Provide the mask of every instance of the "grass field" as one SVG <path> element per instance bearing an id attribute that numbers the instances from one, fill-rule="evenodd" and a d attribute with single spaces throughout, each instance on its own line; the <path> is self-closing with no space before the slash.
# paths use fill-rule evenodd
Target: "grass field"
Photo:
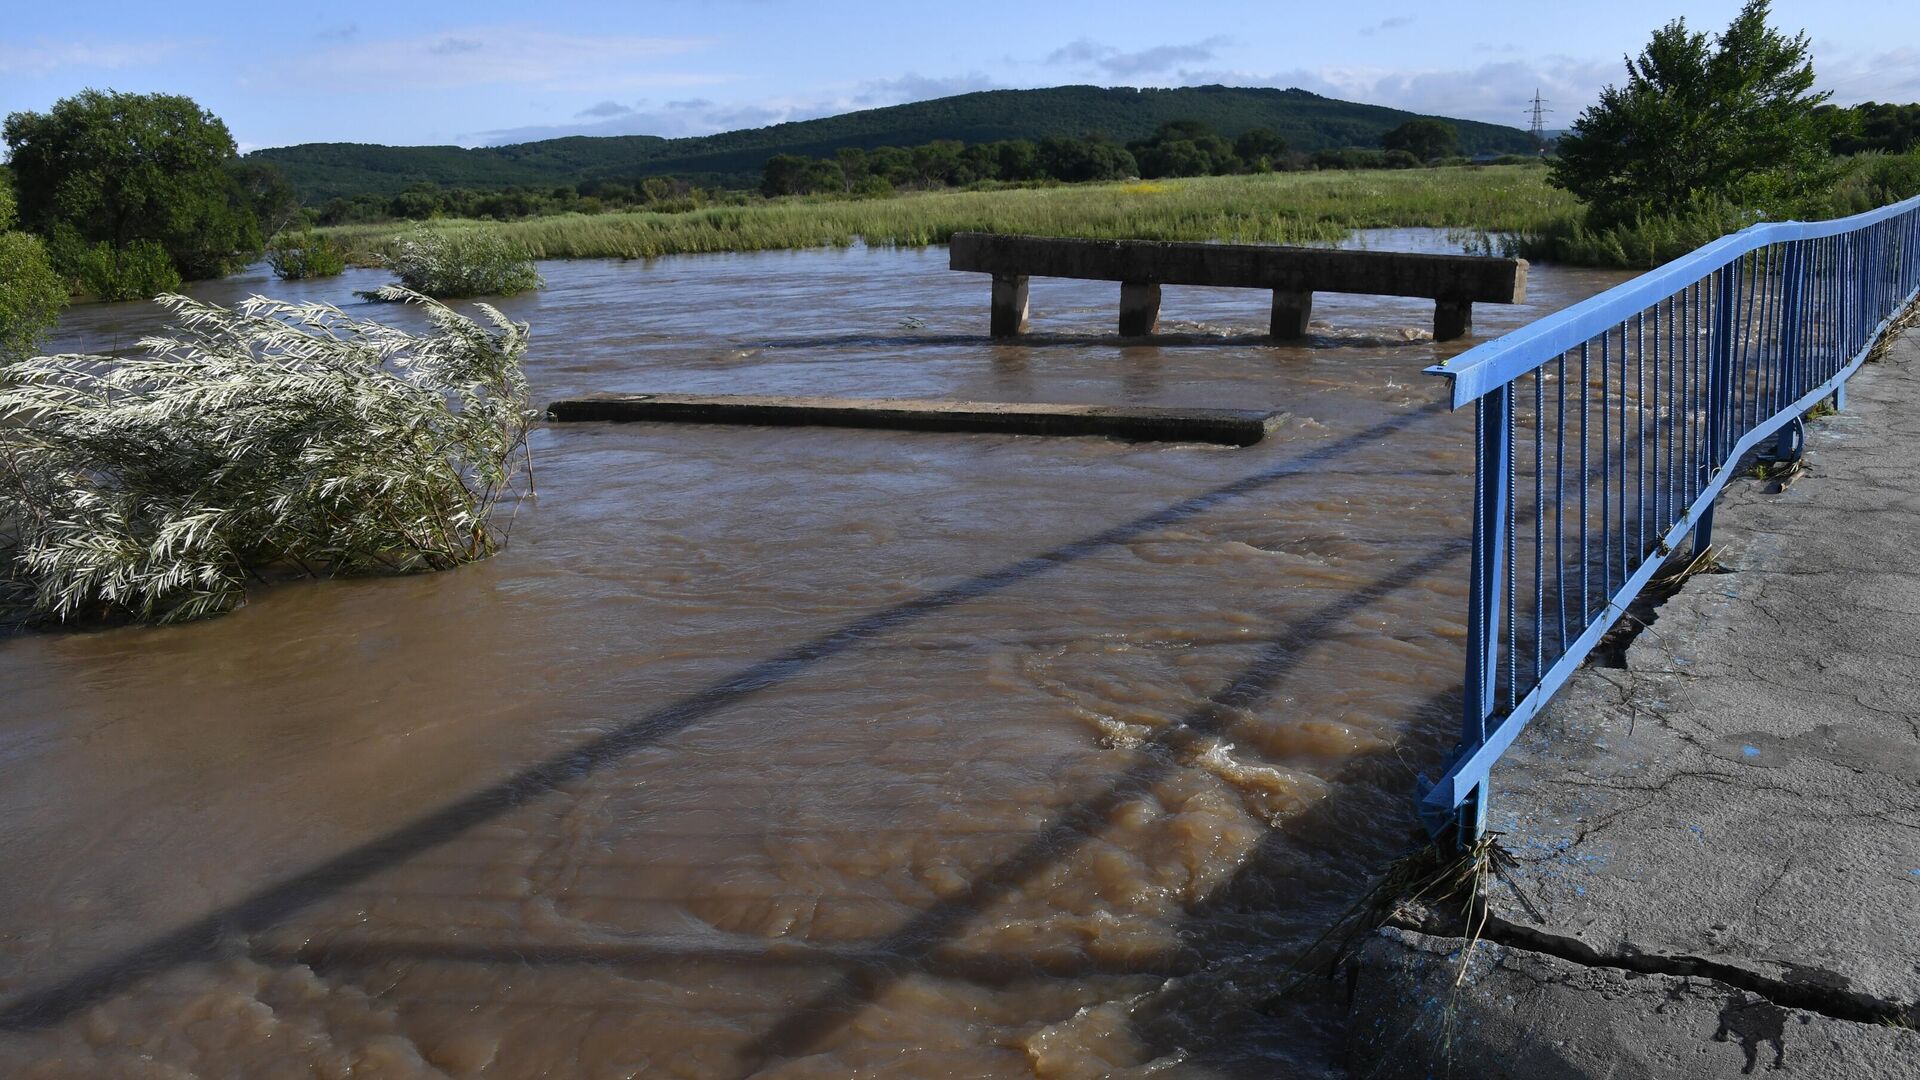
<path id="1" fill-rule="evenodd" d="M 429 223 L 439 229 L 487 228 L 525 247 L 537 258 L 648 257 L 670 254 L 847 246 L 859 239 L 870 245 L 918 246 L 944 242 L 956 231 L 987 231 L 1095 238 L 1302 243 L 1338 240 L 1354 228 L 1433 227 L 1506 233 L 1541 233 L 1577 217 L 1578 205 L 1568 194 L 1546 186 L 1546 170 L 1536 166 L 1488 166 L 1405 170 L 1287 173 L 976 191 L 913 193 L 871 200 L 788 199 L 671 214 L 638 212 L 551 216 L 504 223 L 447 219 Z M 379 255 L 410 225 L 399 222 L 325 229 L 363 260 Z"/>

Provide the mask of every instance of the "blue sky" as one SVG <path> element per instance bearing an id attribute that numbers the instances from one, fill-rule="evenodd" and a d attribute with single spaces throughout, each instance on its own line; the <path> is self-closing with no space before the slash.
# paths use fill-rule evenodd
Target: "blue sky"
<path id="1" fill-rule="evenodd" d="M 1080 83 L 1165 86 L 1210 83 L 1304 87 L 1328 95 L 1454 116 L 1524 125 L 1522 111 L 1536 84 L 1551 101 L 1549 126 L 1564 126 L 1606 83 L 1620 80 L 1622 55 L 1638 50 L 1653 28 L 1678 15 L 1703 30 L 1723 27 L 1739 4 L 1616 0 L 1594 4 L 1528 3 L 1292 2 L 981 0 L 969 3 L 713 0 L 666 3 L 138 3 L 14 1 L 0 26 L 0 112 L 44 108 L 83 87 L 185 93 L 226 120 L 243 149 L 310 141 L 480 145 L 570 134 L 698 134 L 983 89 Z M 1821 84 L 1841 100 L 1920 100 L 1920 4 L 1913 0 L 1775 1 L 1774 25 L 1810 33 Z"/>

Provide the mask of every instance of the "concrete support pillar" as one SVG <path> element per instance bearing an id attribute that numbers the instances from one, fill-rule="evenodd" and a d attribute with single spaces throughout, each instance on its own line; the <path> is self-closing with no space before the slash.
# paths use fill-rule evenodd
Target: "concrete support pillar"
<path id="1" fill-rule="evenodd" d="M 1282 339 L 1297 339 L 1307 336 L 1312 310 L 1312 293 L 1275 290 L 1273 294 L 1270 328 L 1271 336 Z"/>
<path id="2" fill-rule="evenodd" d="M 1156 332 L 1161 298 L 1161 286 L 1156 283 L 1123 282 L 1121 289 L 1119 321 L 1119 334 L 1124 337 L 1148 336 Z"/>
<path id="3" fill-rule="evenodd" d="M 1029 328 L 1029 278 L 1024 275 L 1007 275 L 995 274 L 992 278 L 990 333 L 995 338 L 1015 337 L 1027 332 Z"/>
<path id="4" fill-rule="evenodd" d="M 1433 337 L 1434 341 L 1445 341 L 1457 339 L 1469 333 L 1472 327 L 1472 305 L 1470 301 L 1437 300 L 1435 307 Z"/>

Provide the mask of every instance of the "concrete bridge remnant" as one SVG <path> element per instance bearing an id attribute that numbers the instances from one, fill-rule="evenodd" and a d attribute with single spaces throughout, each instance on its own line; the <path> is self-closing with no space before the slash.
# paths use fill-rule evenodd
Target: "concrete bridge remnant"
<path id="1" fill-rule="evenodd" d="M 1120 281 L 1119 334 L 1129 337 L 1151 335 L 1157 327 L 1163 284 L 1267 289 L 1273 294 L 1269 333 L 1279 339 L 1296 339 L 1306 335 L 1315 291 L 1428 298 L 1435 301 L 1434 340 L 1454 340 L 1470 332 L 1473 303 L 1523 303 L 1528 262 L 1511 258 L 1324 249 L 1263 245 L 1081 239 L 960 232 L 950 239 L 949 269 L 992 274 L 990 333 L 997 338 L 1015 337 L 1028 331 L 1028 282 L 1034 276 Z"/>

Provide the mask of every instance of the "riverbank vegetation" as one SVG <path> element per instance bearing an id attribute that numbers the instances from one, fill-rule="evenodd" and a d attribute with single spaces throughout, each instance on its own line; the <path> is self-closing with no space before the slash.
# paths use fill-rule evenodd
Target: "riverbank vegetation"
<path id="1" fill-rule="evenodd" d="M 994 231 L 1080 237 L 1294 243 L 1326 242 L 1344 238 L 1354 228 L 1423 227 L 1537 233 L 1578 211 L 1574 198 L 1545 184 L 1545 170 L 1537 166 L 1492 166 L 1373 172 L 1302 172 L 903 194 L 885 198 L 793 197 L 678 213 L 640 212 L 553 216 L 501 223 L 448 220 L 425 223 L 433 231 L 487 230 L 524 248 L 536 258 L 643 257 L 690 253 L 878 245 L 918 246 L 945 242 L 956 231 Z M 365 261 L 377 264 L 412 226 L 386 223 L 322 230 Z"/>
<path id="2" fill-rule="evenodd" d="M 10 185 L 0 175 L 0 370 L 10 361 L 30 355 L 43 335 L 52 328 L 67 302 L 68 291 L 53 268 L 38 237 L 14 229 L 15 213 Z"/>
<path id="3" fill-rule="evenodd" d="M 171 335 L 147 339 L 137 357 L 53 356 L 17 361 L 0 384 L 0 604 L 45 620 L 175 622 L 219 614 L 242 603 L 248 583 L 287 575 L 324 576 L 439 570 L 487 556 L 503 542 L 491 519 L 497 504 L 523 490 L 521 459 L 532 419 L 521 363 L 529 330 L 481 304 L 484 326 L 415 293 L 392 291 L 387 298 L 422 305 L 432 329 L 418 334 L 351 317 L 326 305 L 292 305 L 255 297 L 231 310 L 173 295 L 161 300 L 178 321 Z"/>
<path id="4" fill-rule="evenodd" d="M 299 230 L 284 231 L 274 238 L 265 253 L 269 266 L 276 276 L 284 280 L 301 280 L 313 278 L 339 276 L 347 266 L 346 251 L 308 226 Z"/>
<path id="5" fill-rule="evenodd" d="M 471 229 L 431 229 L 418 224 L 386 248 L 383 261 L 407 290 L 442 299 L 509 295 L 544 287 L 531 256 L 523 245 L 495 231 Z"/>

